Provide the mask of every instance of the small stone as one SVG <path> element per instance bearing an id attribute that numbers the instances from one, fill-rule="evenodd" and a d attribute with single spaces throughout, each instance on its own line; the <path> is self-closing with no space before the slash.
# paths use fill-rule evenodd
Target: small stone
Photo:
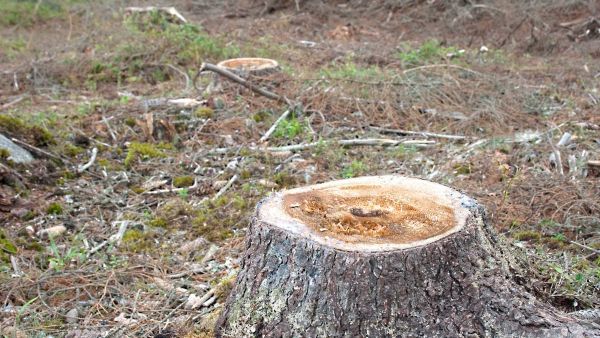
<path id="1" fill-rule="evenodd" d="M 276 188 L 277 186 L 277 184 L 271 181 L 264 179 L 260 179 L 259 181 L 258 179 L 258 184 L 259 184 L 267 188 Z"/>
<path id="2" fill-rule="evenodd" d="M 213 189 L 217 190 L 221 190 L 220 189 L 227 184 L 227 181 L 223 180 L 216 180 L 218 181 L 214 181 L 212 187 L 213 185 Z"/>
<path id="3" fill-rule="evenodd" d="M 79 314 L 77 308 L 72 308 L 74 309 L 69 310 L 65 316 L 66 322 L 70 324 L 74 324 L 77 323 Z"/>
<path id="4" fill-rule="evenodd" d="M 7 158 L 17 163 L 29 163 L 34 160 L 33 156 L 26 150 L 17 145 L 5 136 L 0 133 L 0 149 L 5 149 L 9 152 L 10 156 Z"/>
<path id="5" fill-rule="evenodd" d="M 57 225 L 59 226 L 55 226 L 38 231 L 37 236 L 41 238 L 52 238 L 60 236 L 66 232 L 67 228 L 63 225 Z"/>

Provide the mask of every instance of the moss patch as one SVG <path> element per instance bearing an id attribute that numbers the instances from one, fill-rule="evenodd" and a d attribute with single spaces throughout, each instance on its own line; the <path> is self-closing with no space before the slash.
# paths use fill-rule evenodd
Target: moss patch
<path id="1" fill-rule="evenodd" d="M 179 188 L 188 187 L 193 185 L 194 183 L 194 178 L 191 176 L 179 176 L 173 178 L 173 186 Z"/>
<path id="2" fill-rule="evenodd" d="M 15 137 L 24 138 L 33 142 L 37 146 L 45 146 L 56 143 L 56 142 L 52 134 L 46 129 L 39 126 L 29 124 L 18 118 L 7 115 L 0 115 L 0 131 L 7 134 Z"/>
<path id="3" fill-rule="evenodd" d="M 538 232 L 532 231 L 522 231 L 514 234 L 513 233 L 513 238 L 520 241 L 531 241 L 536 242 L 540 240 L 542 235 Z"/>
<path id="4" fill-rule="evenodd" d="M 56 202 L 53 202 L 48 206 L 46 210 L 47 214 L 52 215 L 59 215 L 63 213 L 63 209 L 62 205 Z"/>
<path id="5" fill-rule="evenodd" d="M 0 229 L 0 262 L 9 262 L 9 256 L 17 253 L 17 248 L 15 244 L 10 240 L 8 238 L 4 231 Z"/>
<path id="6" fill-rule="evenodd" d="M 155 234 L 145 232 L 141 230 L 137 229 L 130 229 L 125 232 L 122 239 L 122 245 L 124 249 L 128 251 L 137 253 L 147 251 L 155 246 L 153 239 Z"/>
<path id="7" fill-rule="evenodd" d="M 166 156 L 158 147 L 152 144 L 148 143 L 132 142 L 128 148 L 128 152 L 124 161 L 124 165 L 128 168 L 130 168 L 134 161 L 139 158 L 162 158 Z"/>

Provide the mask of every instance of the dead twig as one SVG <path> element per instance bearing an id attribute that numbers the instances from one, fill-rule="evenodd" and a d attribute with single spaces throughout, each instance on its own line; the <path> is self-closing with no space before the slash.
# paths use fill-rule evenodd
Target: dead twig
<path id="1" fill-rule="evenodd" d="M 388 133 L 404 135 L 416 135 L 426 137 L 438 138 L 454 140 L 463 140 L 470 139 L 466 136 L 459 135 L 441 134 L 421 131 L 412 131 L 397 129 L 392 129 L 373 126 L 370 126 L 369 129 L 383 133 Z"/>
<path id="2" fill-rule="evenodd" d="M 117 233 L 111 236 L 100 244 L 88 251 L 87 256 L 88 258 L 101 249 L 105 246 L 112 243 L 116 243 L 116 245 L 120 245 L 122 239 L 125 233 L 130 222 L 131 221 L 125 220 L 121 221 L 115 222 L 113 224 L 120 223 L 119 229 Z"/>
<path id="3" fill-rule="evenodd" d="M 86 170 L 90 167 L 92 166 L 96 159 L 98 151 L 98 148 L 94 147 L 92 150 L 91 158 L 90 159 L 86 164 L 78 166 L 77 171 L 79 173 L 81 173 Z"/>
<path id="4" fill-rule="evenodd" d="M 192 86 L 192 82 L 190 78 L 187 73 L 174 66 L 171 64 L 167 64 L 166 66 L 171 69 L 182 75 L 184 77 L 186 85 L 185 86 L 185 90 L 186 92 L 190 90 Z"/>
<path id="5" fill-rule="evenodd" d="M 567 239 L 565 240 L 571 244 L 573 244 L 582 248 L 590 251 L 596 254 L 600 255 L 600 250 L 595 249 L 589 246 L 579 243 L 578 242 Z"/>
<path id="6" fill-rule="evenodd" d="M 236 182 L 239 177 L 236 173 L 234 176 L 232 176 L 225 186 L 222 187 L 212 199 L 213 201 L 218 199 L 219 198 Z"/>
<path id="7" fill-rule="evenodd" d="M 431 65 L 426 65 L 412 68 L 404 70 L 402 74 L 406 74 L 411 72 L 425 69 L 438 68 L 453 68 L 458 69 L 478 75 L 484 75 L 478 72 L 467 68 L 452 64 L 433 64 Z"/>
<path id="8" fill-rule="evenodd" d="M 27 148 L 40 156 L 53 159 L 60 161 L 70 162 L 65 159 L 61 157 L 41 149 L 15 138 L 11 138 L 12 141 L 26 148 Z"/>
<path id="9" fill-rule="evenodd" d="M 115 142 L 116 144 L 117 140 L 115 133 L 109 123 L 108 119 L 103 115 L 102 118 L 102 122 L 106 125 L 110 135 L 113 141 L 114 142 Z"/>
<path id="10" fill-rule="evenodd" d="M 268 140 L 271 135 L 276 129 L 279 124 L 290 115 L 291 110 L 288 109 L 281 115 L 267 131 L 259 140 L 259 142 L 264 142 Z"/>
<path id="11" fill-rule="evenodd" d="M 432 140 L 404 140 L 382 139 L 350 139 L 348 140 L 335 140 L 330 142 L 342 146 L 394 146 L 402 144 L 408 144 L 425 147 L 437 143 Z M 310 143 L 300 144 L 278 147 L 249 147 L 249 150 L 254 151 L 281 152 L 298 151 L 313 148 L 319 146 L 328 144 L 329 142 L 314 142 Z M 216 148 L 209 152 L 210 153 L 221 154 L 228 153 L 239 150 L 239 147 L 233 147 L 229 148 Z"/>
<path id="12" fill-rule="evenodd" d="M 196 190 L 199 186 L 198 181 L 196 178 L 193 185 L 188 187 L 176 188 L 164 189 L 160 190 L 148 191 L 143 192 L 143 194 L 152 195 L 160 194 L 177 192 L 188 191 Z"/>
<path id="13" fill-rule="evenodd" d="M 235 74 L 221 67 L 208 63 L 203 63 L 199 69 L 198 74 L 204 71 L 210 71 L 215 73 L 232 81 L 242 85 L 248 88 L 254 92 L 276 101 L 288 104 L 290 106 L 294 106 L 285 96 L 281 96 L 265 89 L 259 87 Z"/>
<path id="14" fill-rule="evenodd" d="M 591 160 L 587 161 L 588 166 L 599 167 L 600 167 L 600 160 Z"/>
<path id="15" fill-rule="evenodd" d="M 3 110 L 8 108 L 18 103 L 27 97 L 27 95 L 21 95 L 12 101 L 4 104 L 1 107 L 0 105 L 0 110 Z"/>

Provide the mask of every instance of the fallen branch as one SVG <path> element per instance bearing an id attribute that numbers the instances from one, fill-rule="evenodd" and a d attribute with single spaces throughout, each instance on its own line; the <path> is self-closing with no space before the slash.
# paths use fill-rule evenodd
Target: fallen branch
<path id="1" fill-rule="evenodd" d="M 565 240 L 571 244 L 573 244 L 580 247 L 581 248 L 588 250 L 598 255 L 600 255 L 600 250 L 593 248 L 584 244 L 578 243 L 578 242 L 567 239 Z"/>
<path id="2" fill-rule="evenodd" d="M 29 150 L 34 152 L 41 156 L 48 158 L 54 159 L 60 161 L 66 161 L 66 160 L 58 156 L 46 151 L 29 144 L 25 142 L 15 138 L 11 138 L 12 141 L 17 144 L 29 149 Z"/>
<path id="3" fill-rule="evenodd" d="M 116 144 L 117 140 L 116 136 L 112 128 L 109 123 L 108 119 L 103 115 L 102 116 L 102 122 L 106 125 L 110 135 L 114 143 L 115 142 Z"/>
<path id="4" fill-rule="evenodd" d="M 439 138 L 455 140 L 465 140 L 469 138 L 466 136 L 459 135 L 441 134 L 428 132 L 418 131 L 412 131 L 397 129 L 391 129 L 373 126 L 368 127 L 375 131 L 384 133 L 388 133 L 404 135 L 416 135 L 426 137 Z"/>
<path id="5" fill-rule="evenodd" d="M 225 186 L 222 187 L 212 199 L 213 201 L 216 200 L 222 196 L 235 182 L 240 177 L 236 174 L 233 176 L 232 176 Z"/>
<path id="6" fill-rule="evenodd" d="M 199 187 L 197 178 L 196 180 L 195 178 L 193 185 L 188 187 L 176 188 L 172 188 L 160 190 L 149 191 L 145 191 L 141 194 L 153 195 L 166 193 L 179 192 L 184 191 L 188 191 L 188 192 L 196 189 Z"/>
<path id="7" fill-rule="evenodd" d="M 78 166 L 77 171 L 79 173 L 81 173 L 91 167 L 95 161 L 97 156 L 98 150 L 95 146 L 92 150 L 92 154 L 90 159 L 86 164 Z"/>
<path id="8" fill-rule="evenodd" d="M 122 239 L 127 229 L 128 225 L 130 221 L 126 220 L 122 221 L 116 222 L 113 223 L 120 223 L 120 226 L 118 232 L 107 239 L 97 246 L 93 248 L 87 253 L 87 257 L 89 257 L 101 249 L 108 244 L 112 243 L 116 243 L 117 246 L 120 245 Z"/>
<path id="9" fill-rule="evenodd" d="M 590 160 L 587 162 L 588 166 L 599 167 L 600 167 L 600 160 Z"/>
<path id="10" fill-rule="evenodd" d="M 187 73 L 174 66 L 171 64 L 167 64 L 166 66 L 171 69 L 175 71 L 184 77 L 186 85 L 185 86 L 185 90 L 186 92 L 190 90 L 192 86 L 192 82 L 190 78 Z"/>
<path id="11" fill-rule="evenodd" d="M 408 144 L 425 147 L 437 143 L 432 140 L 404 140 L 382 139 L 350 139 L 348 140 L 343 140 L 331 141 L 331 143 L 343 146 L 394 146 L 402 144 Z M 324 142 L 314 142 L 310 143 L 293 145 L 278 147 L 249 147 L 249 151 L 285 152 L 292 151 L 298 151 L 316 147 L 325 144 Z M 228 148 L 216 148 L 208 153 L 221 154 L 228 153 L 239 150 L 239 147 L 232 147 Z"/>
<path id="12" fill-rule="evenodd" d="M 282 121 L 288 117 L 291 111 L 288 109 L 282 114 L 259 140 L 259 142 L 264 142 L 268 140 L 271 134 L 275 131 L 277 127 Z"/>
<path id="13" fill-rule="evenodd" d="M 458 69 L 478 75 L 484 75 L 476 71 L 463 67 L 451 64 L 434 64 L 432 65 L 427 65 L 411 68 L 403 71 L 403 75 L 414 71 L 433 68 L 453 68 Z"/>
<path id="14" fill-rule="evenodd" d="M 221 67 L 208 63 L 203 63 L 200 68 L 197 74 L 196 78 L 201 72 L 206 71 L 211 71 L 232 81 L 242 85 L 248 88 L 256 93 L 264 96 L 270 99 L 280 102 L 288 104 L 289 106 L 293 106 L 289 100 L 285 97 L 274 93 L 267 90 L 259 87 L 235 74 Z"/>
<path id="15" fill-rule="evenodd" d="M 14 100 L 10 102 L 6 103 L 1 106 L 0 105 L 0 110 L 3 110 L 8 108 L 18 103 L 27 97 L 27 95 L 21 95 Z"/>

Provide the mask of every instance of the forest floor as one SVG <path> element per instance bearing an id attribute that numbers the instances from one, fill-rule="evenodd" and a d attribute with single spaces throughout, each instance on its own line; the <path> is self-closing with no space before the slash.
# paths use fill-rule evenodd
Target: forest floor
<path id="1" fill-rule="evenodd" d="M 0 0 L 0 134 L 17 140 L 36 157 L 28 164 L 14 163 L 6 152 L 0 152 L 0 334 L 12 337 L 98 337 L 103 336 L 208 337 L 238 271 L 245 230 L 257 202 L 272 191 L 347 177 L 395 173 L 432 180 L 458 189 L 478 199 L 487 208 L 489 219 L 528 268 L 520 281 L 544 300 L 567 311 L 600 307 L 600 5 L 593 0 L 461 2 L 429 1 L 298 1 L 280 1 L 268 9 L 262 1 L 162 1 L 163 6 L 174 6 L 188 23 L 161 12 L 130 14 L 128 1 L 34 1 Z M 270 99 L 226 79 L 215 89 L 215 75 L 207 71 L 197 74 L 202 62 L 214 63 L 233 57 L 260 57 L 278 60 L 282 71 L 251 80 L 288 99 L 292 106 Z M 266 142 L 259 140 L 285 110 L 291 111 Z M 343 146 L 339 140 L 370 139 L 371 145 Z M 285 145 L 306 145 L 290 151 Z"/>

